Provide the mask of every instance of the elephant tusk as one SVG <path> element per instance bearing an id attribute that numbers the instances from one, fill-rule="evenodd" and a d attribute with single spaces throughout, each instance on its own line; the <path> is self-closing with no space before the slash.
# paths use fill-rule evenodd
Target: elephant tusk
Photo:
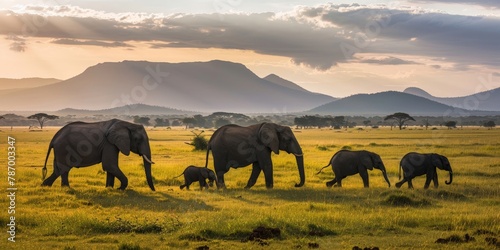
<path id="1" fill-rule="evenodd" d="M 298 154 L 292 153 L 297 157 L 303 157 L 303 154 Z"/>
<path id="2" fill-rule="evenodd" d="M 151 164 L 156 164 L 150 160 L 147 156 L 143 155 L 144 160 L 150 163 Z"/>

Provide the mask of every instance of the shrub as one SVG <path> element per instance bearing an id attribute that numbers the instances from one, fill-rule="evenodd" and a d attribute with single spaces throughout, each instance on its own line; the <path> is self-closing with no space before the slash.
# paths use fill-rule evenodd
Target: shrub
<path id="1" fill-rule="evenodd" d="M 191 143 L 186 143 L 195 147 L 194 150 L 197 151 L 203 151 L 207 150 L 208 146 L 208 140 L 202 135 L 201 134 L 205 132 L 203 131 L 201 131 L 201 132 L 197 134 L 193 131 L 191 132 L 195 135 L 192 139 Z"/>

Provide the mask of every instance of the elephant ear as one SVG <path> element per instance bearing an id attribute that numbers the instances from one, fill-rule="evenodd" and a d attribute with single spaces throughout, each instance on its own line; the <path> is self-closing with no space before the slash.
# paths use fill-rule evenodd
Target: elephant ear
<path id="1" fill-rule="evenodd" d="M 441 167 L 442 165 L 439 155 L 435 154 L 431 154 L 431 160 L 432 166 L 437 167 Z"/>
<path id="2" fill-rule="evenodd" d="M 373 170 L 374 162 L 375 162 L 372 155 L 369 153 L 362 155 L 361 161 L 362 165 L 368 169 L 369 170 Z"/>
<path id="3" fill-rule="evenodd" d="M 432 154 L 431 160 L 433 165 L 434 166 L 440 169 L 443 169 L 444 168 L 444 164 L 442 158 L 442 156 L 437 154 Z"/>
<path id="4" fill-rule="evenodd" d="M 207 168 L 203 168 L 202 170 L 201 168 L 201 174 L 204 179 L 207 179 L 209 176 L 209 170 Z"/>
<path id="5" fill-rule="evenodd" d="M 261 126 L 261 127 L 258 133 L 259 138 L 262 143 L 266 146 L 270 148 L 275 154 L 279 154 L 279 139 L 276 127 L 271 124 L 267 123 L 266 123 Z"/>
<path id="6" fill-rule="evenodd" d="M 118 148 L 123 154 L 128 156 L 130 153 L 130 140 L 131 142 L 129 129 L 127 127 L 120 123 L 116 123 L 110 127 L 106 135 L 108 141 L 118 147 Z"/>

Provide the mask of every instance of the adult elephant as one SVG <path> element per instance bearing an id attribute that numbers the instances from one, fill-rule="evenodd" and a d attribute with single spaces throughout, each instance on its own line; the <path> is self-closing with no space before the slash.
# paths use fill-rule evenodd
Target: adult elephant
<path id="1" fill-rule="evenodd" d="M 62 186 L 69 186 L 68 173 L 72 167 L 85 167 L 100 163 L 102 162 L 102 168 L 107 174 L 106 187 L 114 187 L 115 176 L 121 183 L 119 189 L 124 190 L 128 184 L 128 180 L 118 166 L 118 156 L 120 151 L 127 156 L 132 152 L 137 154 L 143 157 L 144 167 L 147 182 L 151 190 L 155 190 L 152 179 L 151 170 L 151 153 L 148 136 L 143 126 L 116 119 L 95 123 L 75 122 L 67 124 L 56 133 L 50 142 L 43 170 L 43 180 L 48 172 L 46 167 L 48 158 L 52 149 L 54 149 L 54 169 L 52 174 L 48 178 L 43 181 L 42 186 L 51 186 L 60 175 Z"/>
<path id="2" fill-rule="evenodd" d="M 364 150 L 358 151 L 341 150 L 334 154 L 329 163 L 329 164 L 322 168 L 317 174 L 321 173 L 323 169 L 331 165 L 335 176 L 333 180 L 326 183 L 326 187 L 332 187 L 336 182 L 338 187 L 342 187 L 342 181 L 345 177 L 359 173 L 363 181 L 365 187 L 369 187 L 369 179 L 368 170 L 373 170 L 373 168 L 379 169 L 381 170 L 386 181 L 390 187 L 390 182 L 387 176 L 386 170 L 381 158 L 378 154 Z"/>
<path id="3" fill-rule="evenodd" d="M 216 130 L 209 140 L 208 145 L 205 168 L 208 164 L 209 151 L 212 151 L 214 162 L 214 166 L 217 177 L 217 188 L 226 188 L 224 180 L 224 175 L 231 168 L 238 168 L 247 166 L 252 164 L 252 172 L 245 188 L 251 188 L 255 183 L 261 171 L 264 172 L 266 187 L 273 188 L 273 166 L 271 158 L 271 152 L 278 154 L 282 150 L 295 155 L 300 178 L 300 183 L 296 184 L 295 187 L 300 187 L 304 185 L 305 179 L 303 157 L 302 149 L 290 128 L 272 123 L 262 123 L 244 127 L 232 124 L 223 126 Z"/>
<path id="4" fill-rule="evenodd" d="M 444 181 L 447 185 L 451 184 L 453 179 L 453 172 L 450 164 L 448 158 L 442 155 L 437 154 L 433 153 L 423 154 L 414 152 L 410 152 L 403 157 L 400 163 L 399 173 L 399 177 L 401 180 L 401 168 L 403 171 L 403 178 L 400 182 L 396 183 L 396 187 L 399 188 L 406 182 L 408 182 L 408 187 L 413 189 L 412 180 L 414 177 L 426 174 L 426 181 L 424 185 L 424 189 L 427 189 L 429 186 L 432 179 L 436 189 L 438 186 L 438 176 L 436 171 L 436 167 L 442 170 L 449 171 L 449 181 Z"/>

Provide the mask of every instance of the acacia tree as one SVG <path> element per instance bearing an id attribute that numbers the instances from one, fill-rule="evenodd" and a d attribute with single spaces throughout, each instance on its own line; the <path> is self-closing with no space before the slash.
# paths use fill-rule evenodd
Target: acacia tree
<path id="1" fill-rule="evenodd" d="M 29 119 L 35 119 L 39 122 L 40 128 L 41 129 L 43 129 L 43 126 L 46 121 L 51 120 L 58 119 L 59 117 L 55 115 L 49 115 L 45 113 L 39 113 L 26 117 Z"/>
<path id="2" fill-rule="evenodd" d="M 483 126 L 489 129 L 491 129 L 495 127 L 496 126 L 495 122 L 490 120 L 491 121 L 489 121 L 485 123 L 484 124 Z"/>
<path id="3" fill-rule="evenodd" d="M 448 126 L 448 129 L 456 128 L 456 126 L 457 122 L 455 121 L 448 121 L 444 124 L 447 128 Z"/>
<path id="4" fill-rule="evenodd" d="M 415 119 L 408 114 L 400 112 L 398 112 L 393 114 L 392 114 L 385 117 L 384 120 L 384 121 L 391 120 L 395 120 L 398 125 L 400 131 L 407 121 L 415 121 Z"/>

